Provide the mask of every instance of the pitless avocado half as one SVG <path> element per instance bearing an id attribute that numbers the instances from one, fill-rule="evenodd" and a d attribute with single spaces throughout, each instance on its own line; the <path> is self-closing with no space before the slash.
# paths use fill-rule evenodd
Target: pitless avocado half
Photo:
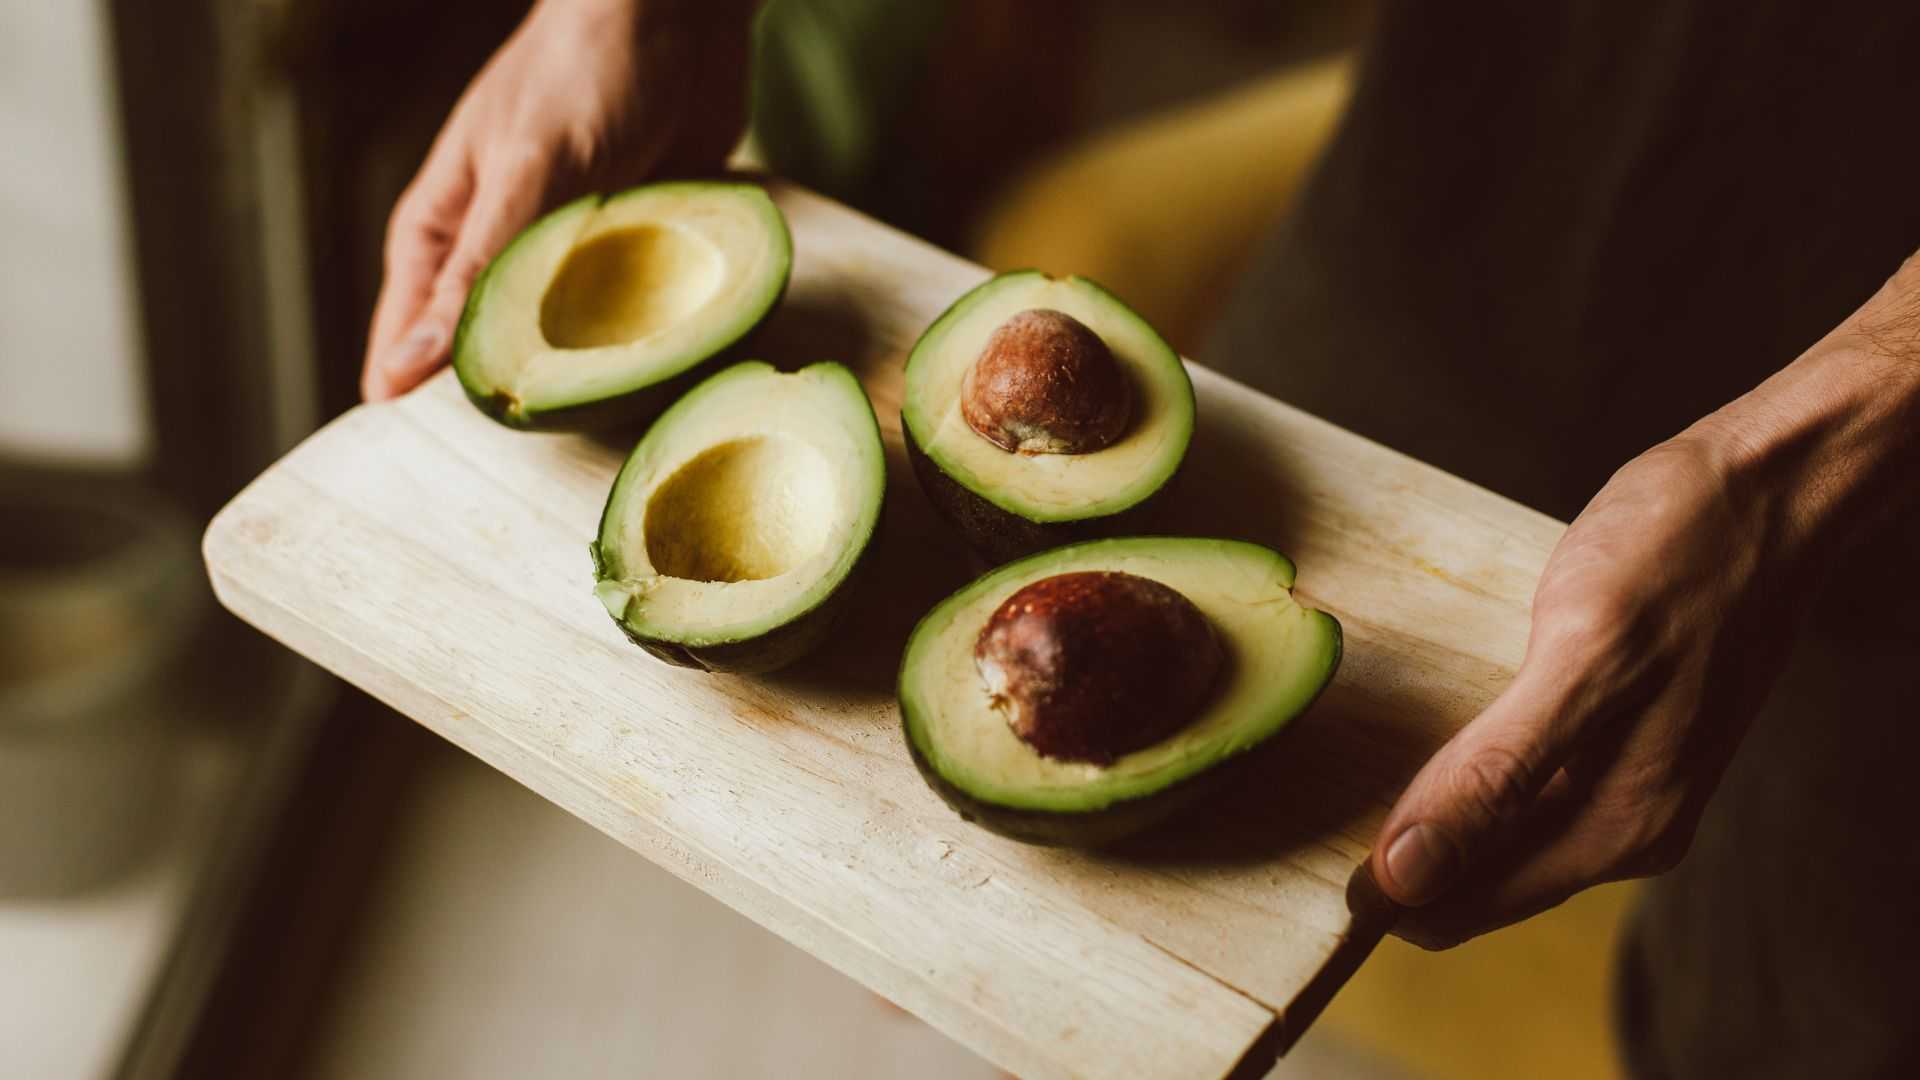
<path id="1" fill-rule="evenodd" d="M 467 395 L 484 413 L 511 427 L 574 428 L 641 419 L 656 414 L 703 373 L 701 365 L 746 337 L 773 310 L 787 285 L 792 259 L 791 239 L 782 213 L 759 186 L 734 182 L 671 182 L 636 188 L 610 196 L 591 195 L 562 206 L 530 225 L 489 264 L 471 290 L 452 348 L 453 366 Z"/>
<path id="2" fill-rule="evenodd" d="M 632 642 L 669 663 L 713 671 L 764 672 L 790 663 L 825 638 L 879 521 L 885 486 L 883 447 L 872 409 L 853 373 L 837 363 L 819 363 L 787 375 L 760 361 L 731 366 L 696 386 L 657 419 L 632 452 L 613 485 L 592 550 L 598 597 Z"/>
<path id="3" fill-rule="evenodd" d="M 537 221 L 494 260 L 474 287 L 454 345 L 454 366 L 469 397 L 493 418 L 515 427 L 568 426 L 653 413 L 672 400 L 629 456 L 611 489 L 592 551 L 597 597 L 630 640 L 665 662 L 711 671 L 765 672 L 794 661 L 828 635 L 879 521 L 885 486 L 884 452 L 870 402 L 848 369 L 824 362 L 787 375 L 760 361 L 737 364 L 686 390 L 707 361 L 745 337 L 777 305 L 791 266 L 791 242 L 781 213 L 758 187 L 680 182 L 576 201 Z M 1292 601 L 1293 564 L 1257 544 L 1199 539 L 1140 538 L 1090 541 L 1033 555 L 980 578 L 935 608 L 912 633 L 899 676 L 899 700 L 911 756 L 931 785 L 966 818 L 1024 841 L 1099 846 L 1138 831 L 1193 803 L 1308 706 L 1330 679 L 1341 655 L 1338 622 Z M 1146 323 L 1094 283 L 1026 272 L 999 276 L 964 296 L 923 334 L 908 363 L 903 425 L 908 453 L 931 499 L 982 555 L 1003 560 L 1076 538 L 1131 528 L 1180 467 L 1194 424 L 1193 390 L 1179 358 Z"/>
<path id="4" fill-rule="evenodd" d="M 933 609 L 911 634 L 899 674 L 898 696 L 907 744 L 927 782 L 967 820 L 1029 843 L 1098 847 L 1117 841 L 1194 804 L 1309 707 L 1330 681 L 1340 661 L 1343 635 L 1335 618 L 1292 599 L 1295 568 L 1285 556 L 1253 543 L 1215 539 L 1147 537 L 1098 540 L 1055 549 L 1003 566 L 963 588 Z"/>
<path id="5" fill-rule="evenodd" d="M 1116 297 L 1088 279 L 1023 271 L 996 276 L 962 297 L 924 332 L 907 360 L 902 420 L 904 440 L 917 477 L 933 505 L 981 556 L 996 563 L 1077 540 L 1148 530 L 1146 516 L 1154 497 L 1167 488 L 1184 458 L 1193 430 L 1195 409 L 1192 385 L 1179 357 L 1157 332 Z"/>

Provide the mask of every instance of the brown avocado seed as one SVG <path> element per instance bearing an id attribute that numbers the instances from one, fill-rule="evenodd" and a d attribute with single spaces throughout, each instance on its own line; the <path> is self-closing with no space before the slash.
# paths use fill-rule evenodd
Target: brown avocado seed
<path id="1" fill-rule="evenodd" d="M 1133 388 L 1124 370 L 1100 336 L 1072 316 L 1050 309 L 1029 309 L 1014 315 L 996 329 L 963 380 L 960 397 L 961 414 L 972 429 L 1007 452 L 1085 454 L 1110 446 L 1126 432 L 1133 411 Z"/>
<path id="2" fill-rule="evenodd" d="M 1180 592 L 1158 582 L 1124 572 L 1084 571 L 1047 577 L 1015 592 L 993 612 L 979 636 L 974 652 L 977 671 L 1016 735 L 1044 757 L 1103 764 L 1161 740 L 1197 718 L 1226 662 L 1225 652 L 1206 616 Z"/>

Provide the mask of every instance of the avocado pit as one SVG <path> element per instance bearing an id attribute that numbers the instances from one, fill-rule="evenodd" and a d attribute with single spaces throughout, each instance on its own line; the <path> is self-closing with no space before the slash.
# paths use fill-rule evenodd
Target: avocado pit
<path id="1" fill-rule="evenodd" d="M 959 399 L 962 416 L 975 432 L 1006 451 L 1027 454 L 1085 454 L 1110 446 L 1124 434 L 1133 415 L 1133 386 L 1103 339 L 1078 319 L 1057 310 L 1038 308 L 1019 312 L 996 328 L 964 378 Z"/>
<path id="2" fill-rule="evenodd" d="M 995 703 L 1017 736 L 1044 757 L 1103 764 L 1160 741 L 1198 718 L 1226 662 L 1225 651 L 1207 618 L 1186 596 L 1162 583 L 1124 572 L 1084 571 L 1056 575 L 1029 584 L 1009 596 L 988 618 L 974 649 L 975 665 Z"/>

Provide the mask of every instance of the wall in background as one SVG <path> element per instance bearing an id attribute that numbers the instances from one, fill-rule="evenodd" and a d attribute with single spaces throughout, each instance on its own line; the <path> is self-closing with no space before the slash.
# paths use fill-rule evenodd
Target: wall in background
<path id="1" fill-rule="evenodd" d="M 139 466 L 146 461 L 150 446 L 116 93 L 110 64 L 104 4 L 91 2 L 0 5 L 0 170 L 0 455 L 104 466 Z"/>

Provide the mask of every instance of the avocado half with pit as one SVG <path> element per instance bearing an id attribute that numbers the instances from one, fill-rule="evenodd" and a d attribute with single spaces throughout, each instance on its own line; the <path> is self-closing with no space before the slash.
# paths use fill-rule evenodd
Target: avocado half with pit
<path id="1" fill-rule="evenodd" d="M 493 259 L 471 289 L 452 348 L 453 367 L 467 395 L 484 413 L 509 426 L 525 428 L 583 427 L 645 418 L 665 407 L 700 374 L 699 365 L 732 347 L 758 326 L 775 307 L 789 279 L 792 247 L 784 217 L 762 188 L 734 182 L 673 182 L 640 187 L 610 196 L 590 195 L 562 206 L 534 222 Z"/>
<path id="2" fill-rule="evenodd" d="M 728 368 L 697 385 L 656 420 L 629 456 L 614 483 L 592 549 L 598 599 L 631 640 L 656 657 L 674 664 L 713 671 L 764 672 L 787 664 L 818 644 L 830 629 L 879 521 L 885 486 L 883 447 L 871 405 L 851 371 L 836 363 L 818 363 L 788 374 L 751 360 Z"/>
<path id="3" fill-rule="evenodd" d="M 925 331 L 907 359 L 902 417 L 904 440 L 922 490 L 976 552 L 995 563 L 1080 539 L 1145 531 L 1150 503 L 1169 485 L 1185 456 L 1194 426 L 1193 386 L 1177 354 L 1149 324 L 1106 290 L 1088 279 L 1022 271 L 996 276 L 958 300 Z"/>
<path id="4" fill-rule="evenodd" d="M 1024 842 L 1092 847 L 1106 845 L 1158 823 L 1214 790 L 1311 705 L 1335 674 L 1343 640 L 1338 621 L 1293 599 L 1295 567 L 1284 555 L 1254 543 L 1209 539 L 1150 537 L 1097 540 L 1052 550 L 1003 566 L 965 587 L 933 609 L 912 632 L 899 673 L 898 695 L 907 743 L 925 780 L 966 819 Z"/>

